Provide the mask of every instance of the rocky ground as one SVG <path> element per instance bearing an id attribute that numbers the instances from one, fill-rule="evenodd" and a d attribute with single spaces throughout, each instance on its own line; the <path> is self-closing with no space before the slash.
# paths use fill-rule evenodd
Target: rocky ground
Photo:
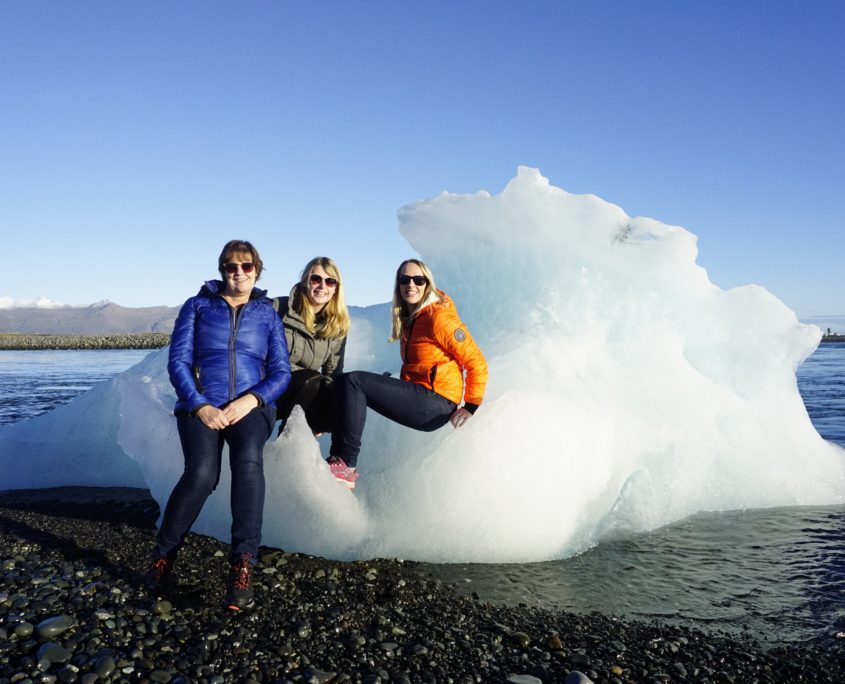
<path id="1" fill-rule="evenodd" d="M 80 349 L 157 349 L 169 344 L 170 335 L 166 333 L 127 333 L 123 334 L 93 335 L 51 335 L 21 334 L 0 334 L 0 350 L 22 350 L 45 349 L 57 350 Z"/>
<path id="2" fill-rule="evenodd" d="M 0 684 L 12 682 L 311 682 L 517 682 L 845 682 L 845 651 L 840 643 L 763 650 L 750 640 L 625 621 L 600 615 L 580 616 L 558 611 L 499 607 L 462 597 L 417 575 L 409 564 L 394 560 L 336 562 L 275 549 L 263 549 L 256 577 L 257 608 L 248 614 L 228 614 L 222 610 L 226 546 L 211 538 L 191 535 L 178 563 L 179 583 L 174 593 L 163 600 L 145 595 L 139 584 L 152 544 L 158 507 L 144 491 L 77 488 L 0 493 Z"/>

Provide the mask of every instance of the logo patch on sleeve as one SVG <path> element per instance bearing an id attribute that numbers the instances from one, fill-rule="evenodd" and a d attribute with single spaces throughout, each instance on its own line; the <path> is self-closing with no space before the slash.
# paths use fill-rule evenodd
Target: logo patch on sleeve
<path id="1" fill-rule="evenodd" d="M 462 342 L 466 339 L 466 335 L 464 331 L 460 328 L 459 328 L 454 331 L 454 337 L 458 342 Z"/>

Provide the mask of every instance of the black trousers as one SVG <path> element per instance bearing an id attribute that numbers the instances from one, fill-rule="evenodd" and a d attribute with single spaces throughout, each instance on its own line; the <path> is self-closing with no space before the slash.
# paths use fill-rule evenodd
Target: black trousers
<path id="1" fill-rule="evenodd" d="M 222 452 L 225 441 L 229 446 L 229 462 L 231 470 L 231 508 L 232 514 L 230 563 L 236 563 L 242 553 L 248 553 L 257 558 L 262 528 L 265 487 L 263 464 L 263 448 L 273 428 L 274 409 L 271 405 L 254 409 L 238 422 L 221 430 L 214 430 L 205 426 L 198 417 L 177 412 L 177 425 L 184 456 L 185 468 L 166 505 L 161 526 L 156 539 L 155 558 L 174 558 L 208 497 L 218 484 L 222 465 Z"/>
<path id="2" fill-rule="evenodd" d="M 300 405 L 305 412 L 307 422 L 312 431 L 316 433 L 331 432 L 332 424 L 332 378 L 321 374 L 315 370 L 304 369 L 293 371 L 288 389 L 277 401 L 277 419 L 282 421 L 280 433 L 296 404 Z"/>
<path id="3" fill-rule="evenodd" d="M 332 433 L 331 455 L 341 457 L 348 466 L 356 467 L 368 407 L 393 421 L 417 430 L 431 432 L 445 425 L 457 408 L 456 404 L 423 386 L 396 378 L 363 371 L 357 371 L 336 376 L 334 392 L 334 426 Z"/>

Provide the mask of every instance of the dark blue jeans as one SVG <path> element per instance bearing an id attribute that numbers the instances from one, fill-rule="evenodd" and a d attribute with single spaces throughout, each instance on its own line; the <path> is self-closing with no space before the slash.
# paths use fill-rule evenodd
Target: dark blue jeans
<path id="1" fill-rule="evenodd" d="M 334 408 L 331 455 L 341 457 L 350 468 L 356 466 L 366 419 L 367 406 L 387 418 L 407 427 L 426 432 L 434 431 L 447 423 L 457 407 L 455 403 L 420 385 L 392 377 L 363 371 L 357 371 L 346 374 L 336 375 L 334 379 L 333 398 Z"/>
<path id="2" fill-rule="evenodd" d="M 263 464 L 263 449 L 275 423 L 275 406 L 255 408 L 237 423 L 222 430 L 211 430 L 196 416 L 177 414 L 177 424 L 185 462 L 185 468 L 168 501 L 157 537 L 154 553 L 155 558 L 175 558 L 207 498 L 219 483 L 224 442 L 228 443 L 231 474 L 231 506 L 232 514 L 230 563 L 237 561 L 242 553 L 249 553 L 257 557 L 262 528 L 265 487 Z"/>

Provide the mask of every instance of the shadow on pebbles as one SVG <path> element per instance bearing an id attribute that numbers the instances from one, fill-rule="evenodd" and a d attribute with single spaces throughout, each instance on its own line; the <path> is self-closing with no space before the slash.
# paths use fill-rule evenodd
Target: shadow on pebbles
<path id="1" fill-rule="evenodd" d="M 457 596 L 452 590 L 419 576 L 410 563 L 394 560 L 339 562 L 263 547 L 255 574 L 256 608 L 249 613 L 229 614 L 222 607 L 228 546 L 212 538 L 190 534 L 176 566 L 178 583 L 166 598 L 147 596 L 140 586 L 153 541 L 159 508 L 144 489 L 76 488 L 0 492 L 0 684 L 39 682 L 197 682 L 213 684 L 228 682 L 432 682 L 510 682 L 519 684 L 562 682 L 845 682 L 845 651 L 813 644 L 764 650 L 750 639 L 622 620 L 597 614 L 586 616 L 551 610 L 500 607 Z"/>

